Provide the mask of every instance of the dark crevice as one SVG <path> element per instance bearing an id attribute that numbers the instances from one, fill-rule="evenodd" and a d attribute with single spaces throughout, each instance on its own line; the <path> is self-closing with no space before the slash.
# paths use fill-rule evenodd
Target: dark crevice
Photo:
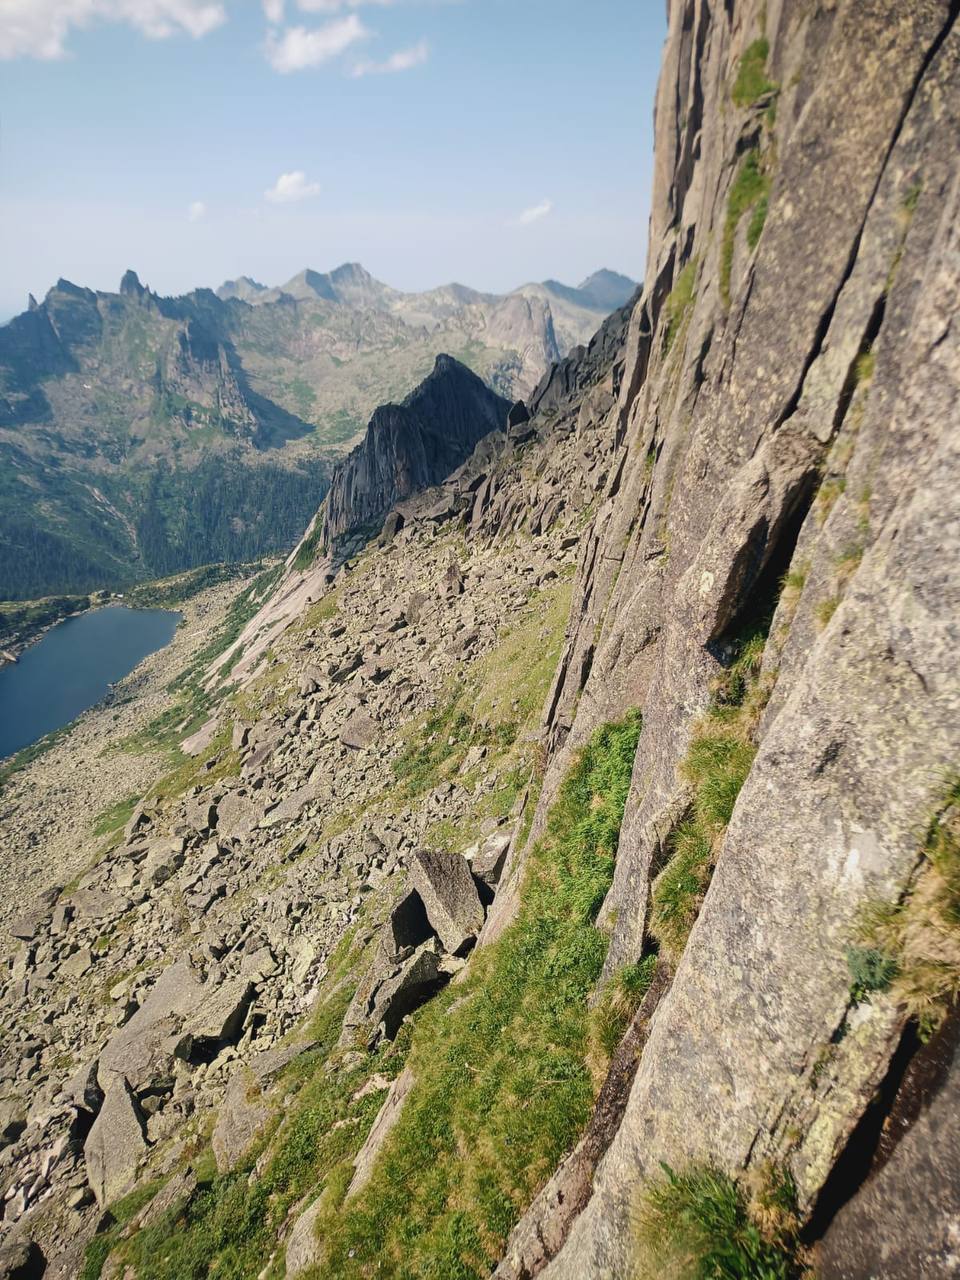
<path id="1" fill-rule="evenodd" d="M 822 1237 L 839 1211 L 848 1203 L 878 1166 L 876 1162 L 883 1140 L 885 1127 L 893 1109 L 909 1066 L 919 1044 L 915 1023 L 909 1023 L 894 1053 L 884 1079 L 855 1127 L 820 1192 L 804 1232 L 805 1243 L 812 1243 Z"/>
<path id="2" fill-rule="evenodd" d="M 815 492 L 816 473 L 812 472 L 805 476 L 784 508 L 778 521 L 771 528 L 764 519 L 759 521 L 731 567 L 727 593 L 728 609 L 719 608 L 714 628 L 706 647 L 719 662 L 727 663 L 736 647 L 734 640 L 746 630 L 755 630 L 763 624 L 768 628 L 779 598 L 783 578 L 790 566 L 803 524 L 811 507 Z"/>
<path id="3" fill-rule="evenodd" d="M 778 430 L 797 410 L 808 373 L 820 353 L 841 295 L 854 270 L 865 228 L 889 163 L 917 95 L 929 68 L 953 27 L 960 12 L 960 0 L 952 0 L 946 21 L 925 55 L 895 126 L 888 147 L 880 165 L 874 185 L 866 202 L 862 219 L 854 240 L 839 284 L 819 321 L 814 338 L 800 374 L 796 388 L 774 424 L 774 431 Z"/>
<path id="4" fill-rule="evenodd" d="M 858 365 L 861 358 L 869 353 L 880 331 L 885 314 L 886 294 L 879 296 L 875 304 L 856 355 L 849 368 L 839 397 L 831 434 L 836 435 L 842 425 L 850 406 L 858 381 Z"/>

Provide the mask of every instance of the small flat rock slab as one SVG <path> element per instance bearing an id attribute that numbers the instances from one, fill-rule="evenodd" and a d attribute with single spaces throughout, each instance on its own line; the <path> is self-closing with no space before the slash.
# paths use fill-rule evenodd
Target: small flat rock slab
<path id="1" fill-rule="evenodd" d="M 301 1213 L 295 1222 L 287 1241 L 285 1257 L 285 1274 L 288 1279 L 298 1276 L 311 1269 L 319 1260 L 320 1244 L 315 1231 L 315 1225 L 323 1204 L 322 1194 Z"/>
<path id="2" fill-rule="evenodd" d="M 212 1145 L 218 1171 L 224 1173 L 234 1166 L 249 1149 L 270 1117 L 272 1109 L 265 1101 L 249 1068 L 244 1065 L 235 1071 L 231 1077 L 217 1113 L 217 1118 L 212 1137 Z"/>
<path id="3" fill-rule="evenodd" d="M 347 1199 L 357 1194 L 369 1181 L 378 1154 L 399 1118 L 404 1104 L 415 1082 L 415 1077 L 410 1067 L 406 1066 L 401 1073 L 393 1082 L 364 1144 L 354 1161 L 355 1172 L 347 1193 Z"/>
<path id="4" fill-rule="evenodd" d="M 423 902 L 429 920 L 441 941 L 445 950 L 452 954 L 457 954 L 476 938 L 483 924 L 484 912 L 469 866 L 460 853 L 422 850 L 413 855 L 409 867 L 410 877 Z"/>
<path id="5" fill-rule="evenodd" d="M 196 756 L 208 748 L 216 736 L 219 725 L 219 719 L 217 715 L 208 720 L 198 731 L 182 740 L 180 746 L 185 755 Z"/>
<path id="6" fill-rule="evenodd" d="M 184 1203 L 193 1193 L 197 1185 L 197 1178 L 191 1167 L 187 1167 L 174 1174 L 130 1223 L 138 1229 L 144 1229 L 151 1226 L 170 1210 Z"/>
<path id="7" fill-rule="evenodd" d="M 100 1206 L 104 1207 L 122 1196 L 134 1183 L 140 1163 L 147 1150 L 141 1113 L 126 1080 L 115 1080 L 106 1092 L 103 1105 L 86 1139 L 84 1152 L 88 1181 Z"/>

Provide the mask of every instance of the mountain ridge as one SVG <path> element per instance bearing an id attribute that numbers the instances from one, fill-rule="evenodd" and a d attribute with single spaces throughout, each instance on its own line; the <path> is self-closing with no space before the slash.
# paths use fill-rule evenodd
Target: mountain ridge
<path id="1" fill-rule="evenodd" d="M 377 404 L 400 400 L 427 375 L 441 351 L 465 361 L 508 399 L 528 392 L 573 341 L 600 320 L 599 313 L 581 310 L 572 330 L 565 312 L 558 341 L 548 297 L 482 295 L 457 285 L 419 295 L 404 295 L 381 284 L 354 262 L 325 274 L 306 270 L 294 278 L 296 294 L 270 291 L 247 277 L 218 293 L 202 288 L 177 298 L 163 298 L 142 284 L 134 270 L 125 271 L 117 293 L 96 292 L 63 279 L 0 332 L 0 599 L 109 588 L 218 559 L 247 560 L 289 548 L 316 506 L 333 463 L 362 432 Z M 214 479 L 218 467 L 224 474 L 219 493 Z"/>

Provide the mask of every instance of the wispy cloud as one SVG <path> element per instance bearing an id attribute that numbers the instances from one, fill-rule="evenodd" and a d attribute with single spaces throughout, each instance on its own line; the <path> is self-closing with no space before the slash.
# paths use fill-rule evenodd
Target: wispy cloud
<path id="1" fill-rule="evenodd" d="M 278 25 L 283 22 L 285 9 L 285 0 L 262 0 L 264 13 L 269 22 Z"/>
<path id="2" fill-rule="evenodd" d="M 298 202 L 317 195 L 320 191 L 320 185 L 315 182 L 308 182 L 304 171 L 298 170 L 280 175 L 275 184 L 264 192 L 264 196 L 269 202 L 277 204 Z"/>
<path id="3" fill-rule="evenodd" d="M 393 5 L 397 0 L 297 0 L 298 9 L 306 13 L 323 13 L 327 14 L 339 12 L 345 9 L 358 9 L 364 7 L 388 7 Z"/>
<path id="4" fill-rule="evenodd" d="M 207 205 L 202 201 L 198 200 L 192 202 L 188 207 L 188 221 L 193 222 L 200 221 L 205 215 L 207 211 Z"/>
<path id="5" fill-rule="evenodd" d="M 351 14 L 315 29 L 299 26 L 288 28 L 279 34 L 272 32 L 268 33 L 266 48 L 267 59 L 275 71 L 285 74 L 317 66 L 338 56 L 353 44 L 365 38 L 370 34 L 356 14 Z"/>
<path id="6" fill-rule="evenodd" d="M 546 199 L 536 205 L 528 208 L 522 211 L 517 220 L 520 225 L 529 225 L 539 221 L 550 214 L 553 208 L 553 203 L 550 199 Z"/>
<path id="7" fill-rule="evenodd" d="M 185 33 L 199 39 L 226 21 L 226 10 L 221 0 L 0 0 L 0 59 L 7 60 L 22 56 L 46 60 L 59 59 L 67 55 L 66 42 L 72 30 L 86 27 L 97 21 L 128 24 L 154 40 Z"/>
<path id="8" fill-rule="evenodd" d="M 397 51 L 382 61 L 368 60 L 357 63 L 352 70 L 353 77 L 360 77 L 371 74 L 380 74 L 400 72 L 414 68 L 426 62 L 429 56 L 429 45 L 425 39 L 410 47 Z"/>

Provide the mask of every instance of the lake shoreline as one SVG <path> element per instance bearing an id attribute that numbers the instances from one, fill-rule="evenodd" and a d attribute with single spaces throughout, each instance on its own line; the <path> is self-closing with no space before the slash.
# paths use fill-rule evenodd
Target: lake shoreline
<path id="1" fill-rule="evenodd" d="M 179 610 L 135 607 L 122 600 L 62 620 L 25 653 L 15 666 L 0 671 L 0 759 L 7 760 L 33 748 L 51 735 L 59 734 L 94 705 L 111 704 L 113 690 L 146 658 L 170 644 L 184 615 Z"/>
<path id="2" fill-rule="evenodd" d="M 231 602 L 244 584 L 237 579 L 204 590 L 178 606 L 183 618 L 169 643 L 146 657 L 113 688 L 114 695 L 83 711 L 47 749 L 9 776 L 0 789 L 0 830 L 8 855 L 0 864 L 0 917 L 13 918 L 47 886 L 69 881 L 96 859 L 105 840 L 93 831 L 100 814 L 123 799 L 144 794 L 169 767 L 169 758 L 163 752 L 118 750 L 119 745 L 141 731 L 176 700 L 166 687 L 198 654 L 222 625 Z"/>

